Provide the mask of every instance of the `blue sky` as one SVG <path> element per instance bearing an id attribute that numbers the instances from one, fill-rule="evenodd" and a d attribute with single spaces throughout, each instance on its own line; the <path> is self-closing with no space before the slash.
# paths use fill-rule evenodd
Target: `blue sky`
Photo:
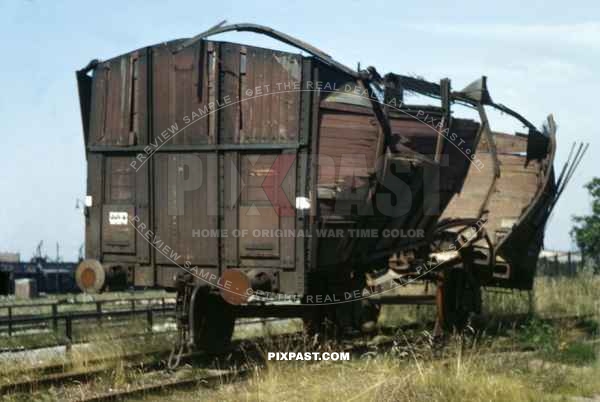
<path id="1" fill-rule="evenodd" d="M 85 197 L 85 161 L 74 71 L 94 58 L 105 59 L 136 48 L 175 38 L 192 36 L 225 19 L 231 22 L 253 22 L 271 26 L 315 45 L 349 66 L 374 64 L 379 71 L 417 74 L 432 80 L 450 76 L 454 88 L 460 88 L 482 75 L 487 75 L 493 99 L 514 108 L 539 125 L 548 113 L 553 112 L 558 125 L 559 149 L 556 166 L 561 166 L 573 141 L 591 142 L 590 150 L 573 181 L 558 205 L 547 232 L 547 247 L 564 250 L 573 246 L 569 236 L 572 215 L 588 212 L 589 199 L 582 185 L 598 173 L 596 159 L 600 150 L 597 120 L 600 94 L 600 81 L 594 73 L 600 64 L 600 6 L 595 2 L 534 1 L 468 2 L 328 1 L 201 2 L 107 1 L 93 3 L 78 1 L 0 1 L 0 126 L 3 130 L 0 142 L 3 154 L 0 160 L 0 251 L 19 251 L 28 259 L 38 240 L 45 240 L 47 254 L 54 255 L 55 242 L 60 242 L 64 259 L 74 259 L 84 238 L 84 222 L 81 210 L 75 209 L 76 199 Z M 215 38 L 272 46 L 275 42 L 250 34 L 227 34 Z M 498 120 L 496 128 L 507 128 L 505 120 Z"/>

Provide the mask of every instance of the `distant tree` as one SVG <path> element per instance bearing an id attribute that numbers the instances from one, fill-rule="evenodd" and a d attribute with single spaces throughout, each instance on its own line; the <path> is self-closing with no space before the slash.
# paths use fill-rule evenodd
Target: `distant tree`
<path id="1" fill-rule="evenodd" d="M 582 252 L 585 257 L 594 260 L 594 269 L 597 273 L 600 268 L 600 178 L 595 178 L 585 185 L 592 198 L 592 210 L 590 215 L 574 216 L 573 219 L 575 225 L 571 231 L 571 235 Z"/>

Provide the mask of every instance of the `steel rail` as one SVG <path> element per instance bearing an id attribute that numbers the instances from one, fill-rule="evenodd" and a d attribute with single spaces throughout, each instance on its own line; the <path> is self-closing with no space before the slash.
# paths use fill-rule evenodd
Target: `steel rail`
<path id="1" fill-rule="evenodd" d="M 222 370 L 216 370 L 215 374 L 182 379 L 172 379 L 148 385 L 137 386 L 126 390 L 120 390 L 89 396 L 76 400 L 82 402 L 101 402 L 121 400 L 133 397 L 142 396 L 151 393 L 163 392 L 169 390 L 193 388 L 198 386 L 207 387 L 212 387 L 245 379 L 253 370 L 249 368 L 240 368 L 242 369 Z"/>
<path id="2" fill-rule="evenodd" d="M 71 371 L 64 371 L 66 367 L 75 367 L 70 363 L 55 364 L 36 369 L 10 372 L 5 374 L 16 374 L 28 379 L 7 384 L 0 385 L 0 394 L 30 392 L 37 389 L 66 384 L 72 382 L 90 380 L 99 375 L 114 370 L 113 364 L 122 360 L 129 362 L 125 365 L 126 369 L 136 370 L 144 373 L 165 370 L 167 366 L 166 361 L 170 353 L 170 349 L 136 353 L 124 356 L 116 356 L 108 358 L 99 358 L 87 362 L 87 366 L 93 368 L 87 370 Z M 190 363 L 199 359 L 211 360 L 212 356 L 202 352 L 195 352 L 182 356 L 182 362 Z M 249 320 L 240 321 L 237 325 L 263 324 L 274 321 L 284 321 L 273 317 L 272 319 Z M 248 351 L 248 346 L 243 346 L 249 340 L 240 340 L 235 342 L 235 348 L 244 351 L 239 353 L 241 358 Z M 104 396 L 109 399 L 102 399 L 103 396 L 94 396 L 91 400 L 108 400 L 119 395 L 107 392 Z M 141 361 L 137 360 L 148 356 L 153 357 L 152 361 L 146 359 Z M 249 342 L 255 342 L 255 338 Z M 150 334 L 139 334 L 141 336 Z M 280 337 L 290 335 L 281 335 Z"/>

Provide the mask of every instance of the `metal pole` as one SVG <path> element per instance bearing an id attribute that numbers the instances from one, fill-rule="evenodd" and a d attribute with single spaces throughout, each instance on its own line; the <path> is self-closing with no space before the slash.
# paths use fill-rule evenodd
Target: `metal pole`
<path id="1" fill-rule="evenodd" d="M 576 270 L 572 265 L 572 260 L 571 251 L 568 251 L 567 256 L 568 269 L 569 273 L 571 276 L 575 276 L 576 272 Z"/>
<path id="2" fill-rule="evenodd" d="M 96 307 L 97 319 L 98 323 L 101 323 L 102 311 L 102 303 L 101 301 L 97 301 L 96 303 Z"/>
<path id="3" fill-rule="evenodd" d="M 8 336 L 12 336 L 12 308 L 10 305 L 8 308 Z"/>
<path id="4" fill-rule="evenodd" d="M 65 319 L 65 327 L 66 339 L 67 341 L 66 348 L 69 352 L 71 349 L 73 339 L 72 336 L 72 319 L 70 313 Z"/>
<path id="5" fill-rule="evenodd" d="M 58 332 L 58 317 L 57 319 L 58 312 L 58 308 L 57 304 L 53 304 L 52 307 L 52 320 L 53 330 L 55 334 Z"/>
<path id="6" fill-rule="evenodd" d="M 531 316 L 533 316 L 535 309 L 535 304 L 534 289 L 527 291 L 528 295 L 528 314 Z"/>
<path id="7" fill-rule="evenodd" d="M 150 332 L 150 334 L 153 330 L 153 313 L 152 308 L 151 308 L 147 310 L 147 322 L 148 332 Z"/>

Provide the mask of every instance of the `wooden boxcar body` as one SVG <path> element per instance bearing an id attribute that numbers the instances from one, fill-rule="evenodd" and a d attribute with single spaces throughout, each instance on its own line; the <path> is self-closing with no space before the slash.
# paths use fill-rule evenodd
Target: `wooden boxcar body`
<path id="1" fill-rule="evenodd" d="M 317 49 L 272 29 L 250 24 L 217 27 L 192 39 L 177 40 L 150 46 L 104 61 L 94 61 L 77 73 L 83 122 L 88 171 L 86 219 L 86 260 L 78 271 L 77 282 L 87 291 L 101 290 L 107 276 L 120 272 L 135 287 L 197 289 L 228 272 L 242 273 L 250 289 L 305 298 L 309 295 L 381 287 L 386 281 L 406 278 L 440 280 L 440 273 L 449 268 L 477 269 L 478 282 L 530 289 L 547 217 L 556 193 L 552 165 L 555 145 L 553 125 L 541 132 L 512 110 L 498 106 L 529 126 L 528 136 L 493 133 L 482 106 L 494 107 L 483 79 L 462 91 L 452 91 L 448 79 L 435 83 L 391 73 L 382 78 L 373 68 L 354 72 Z M 304 50 L 304 55 L 207 39 L 210 35 L 235 30 L 263 33 Z M 480 111 L 480 122 L 455 116 L 451 106 L 458 102 Z M 426 106 L 411 105 L 404 96 L 411 92 L 431 97 L 437 104 Z M 418 266 L 433 257 L 438 264 L 425 272 Z M 191 275 L 183 286 L 178 279 L 185 271 Z M 253 301 L 242 297 L 241 304 Z"/>

